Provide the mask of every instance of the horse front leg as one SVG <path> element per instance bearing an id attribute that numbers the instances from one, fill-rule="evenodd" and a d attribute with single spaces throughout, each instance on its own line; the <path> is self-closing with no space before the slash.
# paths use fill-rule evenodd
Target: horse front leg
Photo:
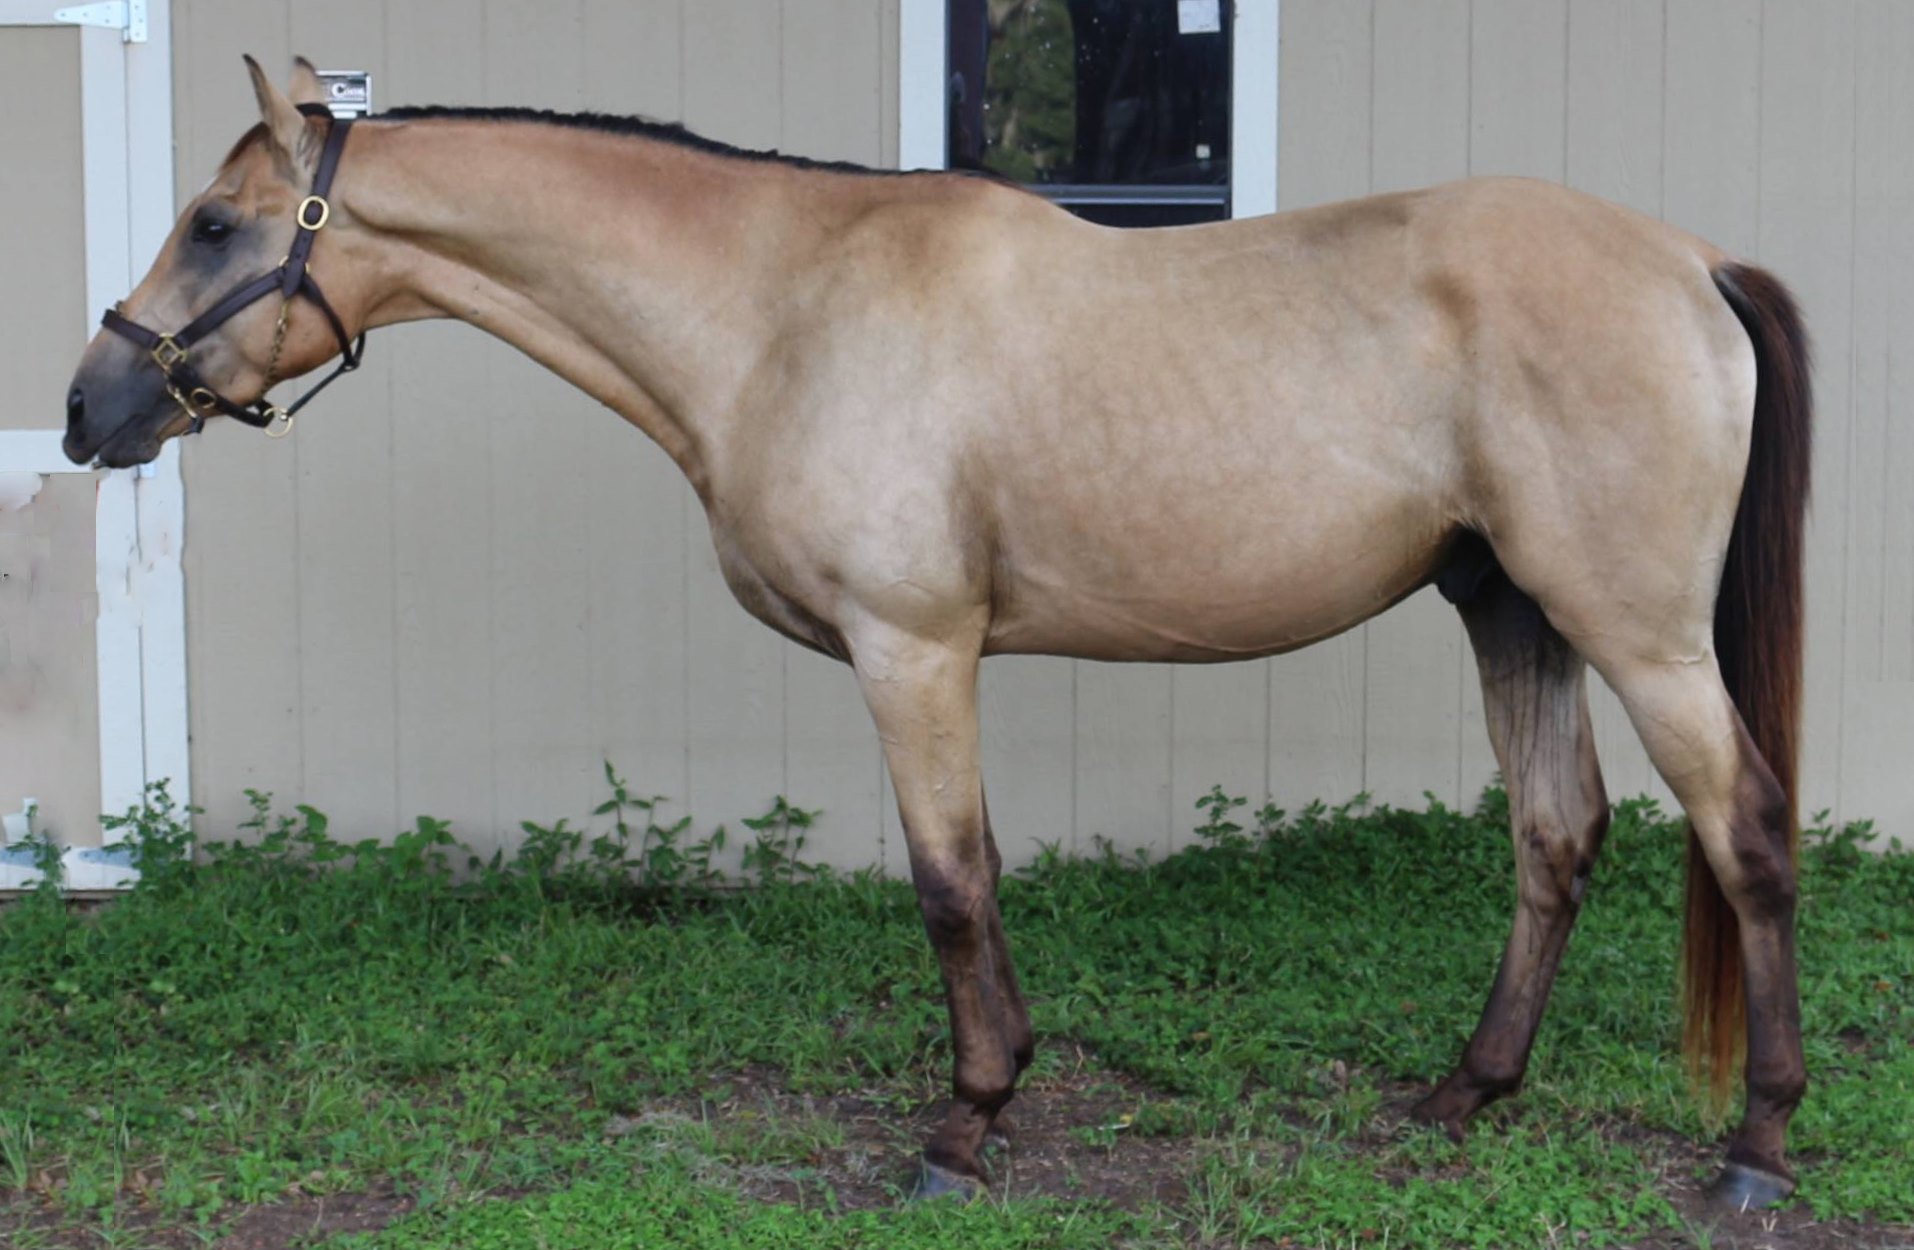
<path id="1" fill-rule="evenodd" d="M 1031 1033 L 997 907 L 996 885 L 1001 863 L 987 825 L 980 773 L 976 693 L 979 648 L 886 631 L 853 640 L 854 666 L 881 739 L 898 799 L 920 911 L 943 976 L 954 1052 L 953 1095 L 946 1119 L 925 1147 L 916 1197 L 975 1192 L 985 1181 L 981 1149 L 995 1119 L 1013 1095 L 1016 1077 L 1031 1056 Z"/>

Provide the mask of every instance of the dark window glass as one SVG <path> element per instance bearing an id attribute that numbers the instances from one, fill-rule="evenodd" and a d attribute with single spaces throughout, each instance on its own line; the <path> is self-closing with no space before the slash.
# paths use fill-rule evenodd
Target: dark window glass
<path id="1" fill-rule="evenodd" d="M 1119 225 L 1164 225 L 1224 219 L 1229 215 L 1230 1 L 1180 6 L 1176 0 L 949 0 L 948 159 L 951 168 L 989 170 L 1027 185 L 1092 220 Z"/>

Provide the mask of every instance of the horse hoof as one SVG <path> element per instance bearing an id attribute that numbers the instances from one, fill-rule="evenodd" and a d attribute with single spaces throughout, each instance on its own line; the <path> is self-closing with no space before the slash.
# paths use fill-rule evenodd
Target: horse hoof
<path id="1" fill-rule="evenodd" d="M 1459 1145 L 1464 1143 L 1466 1136 L 1463 1119 L 1451 1110 L 1442 1090 L 1438 1090 L 1411 1108 L 1408 1114 L 1411 1121 L 1427 1127 L 1441 1129 L 1453 1143 Z"/>
<path id="2" fill-rule="evenodd" d="M 1710 1199 L 1717 1207 L 1737 1213 L 1763 1209 L 1777 1205 L 1793 1193 L 1796 1184 L 1791 1179 L 1733 1161 L 1727 1163 L 1708 1191 Z"/>
<path id="3" fill-rule="evenodd" d="M 951 1198 L 968 1201 L 980 1196 L 984 1187 L 981 1181 L 923 1159 L 918 1179 L 909 1196 L 911 1201 L 918 1201 Z"/>

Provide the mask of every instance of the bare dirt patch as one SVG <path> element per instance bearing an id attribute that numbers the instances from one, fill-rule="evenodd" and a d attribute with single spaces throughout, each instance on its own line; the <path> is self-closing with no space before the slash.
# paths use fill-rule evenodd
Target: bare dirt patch
<path id="1" fill-rule="evenodd" d="M 751 1071 L 724 1081 L 722 1097 L 681 1100 L 614 1127 L 615 1132 L 659 1127 L 658 1116 L 677 1116 L 705 1127 L 724 1145 L 769 1124 L 819 1126 L 817 1148 L 800 1158 L 761 1162 L 731 1160 L 726 1170 L 734 1184 L 756 1197 L 787 1202 L 814 1201 L 828 1188 L 840 1209 L 866 1209 L 900 1202 L 914 1182 L 918 1147 L 940 1121 L 945 1109 L 941 1099 L 901 1112 L 894 1101 L 854 1095 L 813 1098 L 787 1092 L 774 1073 Z M 989 1148 L 990 1195 L 1000 1201 L 1036 1196 L 1101 1199 L 1132 1211 L 1156 1202 L 1174 1203 L 1183 1196 L 1185 1173 L 1196 1148 L 1186 1139 L 1135 1136 L 1129 1132 L 1131 1114 L 1149 1091 L 1127 1078 L 1081 1071 L 1040 1081 L 1022 1092 L 1005 1117 L 1007 1132 Z"/>

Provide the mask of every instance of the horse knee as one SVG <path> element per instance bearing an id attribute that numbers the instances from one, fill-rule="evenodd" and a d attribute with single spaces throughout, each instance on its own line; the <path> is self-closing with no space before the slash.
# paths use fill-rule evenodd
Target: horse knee
<path id="1" fill-rule="evenodd" d="M 986 911 L 991 901 L 991 892 L 985 883 L 965 880 L 956 874 L 920 873 L 916 885 L 921 915 L 933 947 L 941 953 L 953 947 L 974 944 L 981 931 Z"/>

